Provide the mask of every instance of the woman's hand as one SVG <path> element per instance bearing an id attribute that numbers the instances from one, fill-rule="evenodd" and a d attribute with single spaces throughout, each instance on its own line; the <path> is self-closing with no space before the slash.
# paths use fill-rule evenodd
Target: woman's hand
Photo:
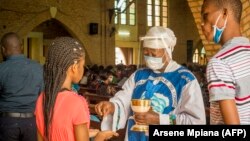
<path id="1" fill-rule="evenodd" d="M 96 136 L 100 131 L 99 129 L 89 129 L 89 137 L 91 138 Z"/>
<path id="2" fill-rule="evenodd" d="M 108 140 L 112 138 L 114 136 L 119 136 L 119 134 L 115 132 L 111 131 L 101 131 L 96 135 L 95 140 L 95 141 L 99 141 Z"/>

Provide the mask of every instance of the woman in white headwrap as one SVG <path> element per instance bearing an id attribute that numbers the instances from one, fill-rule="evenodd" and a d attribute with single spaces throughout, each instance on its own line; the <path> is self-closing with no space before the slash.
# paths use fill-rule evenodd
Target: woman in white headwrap
<path id="1" fill-rule="evenodd" d="M 192 73 L 188 70 L 172 60 L 172 52 L 176 43 L 176 37 L 171 29 L 162 27 L 152 27 L 142 39 L 143 43 L 143 52 L 145 61 L 148 68 L 140 69 L 133 73 L 123 86 L 123 90 L 119 91 L 109 102 L 105 101 L 96 105 L 96 111 L 99 115 L 103 116 L 102 127 L 103 130 L 117 130 L 125 127 L 127 122 L 127 131 L 125 140 L 133 141 L 144 140 L 148 140 L 148 136 L 143 132 L 135 132 L 129 129 L 135 124 L 133 117 L 138 123 L 155 124 L 206 124 L 204 105 L 200 87 L 198 82 Z M 132 99 L 150 99 L 152 110 L 146 113 L 133 113 L 130 104 Z"/>

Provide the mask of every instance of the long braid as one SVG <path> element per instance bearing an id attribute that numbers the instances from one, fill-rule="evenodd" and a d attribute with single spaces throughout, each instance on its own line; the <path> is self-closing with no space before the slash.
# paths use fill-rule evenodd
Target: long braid
<path id="1" fill-rule="evenodd" d="M 54 107 L 57 96 L 65 80 L 66 76 L 66 72 L 70 66 L 80 59 L 80 57 L 85 57 L 85 52 L 82 46 L 78 41 L 72 38 L 68 37 L 61 37 L 56 39 L 50 44 L 47 58 L 44 67 L 44 72 L 45 92 L 43 102 L 44 124 L 45 130 L 44 137 L 45 135 L 45 140 L 48 141 L 51 139 L 51 123 L 53 119 Z"/>

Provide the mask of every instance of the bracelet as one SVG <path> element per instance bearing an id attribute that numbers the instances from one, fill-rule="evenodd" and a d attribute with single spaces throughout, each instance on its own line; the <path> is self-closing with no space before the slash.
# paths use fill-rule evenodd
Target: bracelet
<path id="1" fill-rule="evenodd" d="M 170 125 L 174 125 L 174 121 L 176 120 L 176 115 L 172 114 L 169 116 L 170 124 Z"/>

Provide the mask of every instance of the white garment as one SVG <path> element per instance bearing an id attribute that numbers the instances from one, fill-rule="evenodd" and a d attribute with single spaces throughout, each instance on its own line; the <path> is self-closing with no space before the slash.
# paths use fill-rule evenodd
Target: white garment
<path id="1" fill-rule="evenodd" d="M 198 82 L 195 78 L 194 80 L 189 82 L 184 88 L 182 91 L 182 94 L 176 108 L 170 113 L 177 115 L 176 116 L 176 124 L 182 125 L 187 124 L 206 124 L 206 122 L 204 104 L 200 87 Z M 119 91 L 114 97 L 110 99 L 110 102 L 113 102 L 115 106 L 115 111 L 112 117 L 110 114 L 109 116 L 103 119 L 101 129 L 104 130 L 111 130 L 115 131 L 119 129 L 126 128 L 126 122 L 129 117 L 129 115 L 131 111 L 130 104 L 133 91 L 135 87 L 134 76 L 135 78 L 135 73 L 133 73 L 128 79 L 123 86 L 123 90 Z M 165 70 L 165 72 L 171 72 L 181 67 L 181 66 L 174 61 L 171 61 Z M 160 114 L 160 124 L 169 124 L 169 121 L 165 119 L 170 117 L 166 114 Z M 119 105 L 120 109 L 120 111 L 118 111 L 118 109 L 116 105 Z M 155 71 L 155 73 L 161 73 L 156 71 Z M 127 139 L 127 134 L 125 139 L 126 141 Z M 117 123 L 118 119 L 120 121 Z"/>

